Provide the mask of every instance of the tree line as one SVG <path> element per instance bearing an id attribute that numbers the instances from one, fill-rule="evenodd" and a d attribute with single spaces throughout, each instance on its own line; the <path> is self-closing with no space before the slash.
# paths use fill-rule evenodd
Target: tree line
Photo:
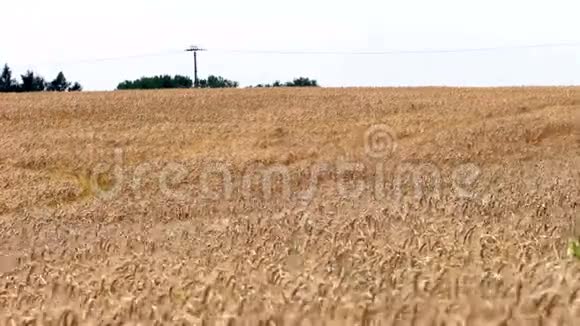
<path id="1" fill-rule="evenodd" d="M 167 75 L 159 75 L 161 76 L 147 77 L 143 77 L 139 79 L 133 81 L 127 80 L 122 82 L 118 84 L 117 89 L 120 90 L 149 89 L 154 89 L 177 88 L 191 88 L 193 85 L 191 78 L 184 76 L 177 75 L 174 77 Z"/>
<path id="2" fill-rule="evenodd" d="M 173 76 L 167 75 L 160 75 L 152 77 L 143 77 L 132 81 L 128 80 L 118 83 L 117 90 L 155 89 L 184 88 L 190 88 L 196 86 L 190 77 L 178 75 Z M 239 87 L 239 83 L 220 76 L 209 75 L 207 79 L 199 79 L 197 87 L 200 88 L 235 88 Z M 283 83 L 278 80 L 271 84 L 260 84 L 248 87 L 251 88 L 291 87 L 319 87 L 317 80 L 301 77 L 288 82 Z"/>
<path id="3" fill-rule="evenodd" d="M 274 83 L 270 84 L 259 84 L 253 87 L 260 88 L 281 87 L 318 87 L 318 81 L 303 77 L 301 77 L 288 82 L 283 83 L 279 81 L 275 81 Z"/>
<path id="4" fill-rule="evenodd" d="M 187 88 L 193 87 L 194 83 L 190 77 L 178 75 L 173 76 L 165 75 L 159 75 L 152 77 L 143 77 L 133 81 L 127 80 L 120 83 L 117 87 L 118 90 L 151 89 Z M 210 75 L 207 79 L 200 79 L 198 82 L 198 88 L 235 88 L 239 86 L 239 82 L 232 81 L 219 76 Z"/>
<path id="5" fill-rule="evenodd" d="M 13 78 L 13 73 L 9 66 L 5 64 L 0 75 L 0 92 L 34 92 L 53 91 L 57 92 L 74 91 L 82 91 L 83 87 L 77 82 L 72 83 L 67 80 L 63 72 L 59 72 L 55 79 L 51 81 L 47 81 L 41 76 L 29 70 L 24 75 L 20 75 L 20 82 Z M 168 75 L 159 75 L 151 77 L 144 77 L 134 80 L 127 80 L 118 84 L 117 90 L 156 89 L 183 88 L 235 88 L 239 87 L 239 83 L 220 76 L 211 75 L 204 79 L 199 80 L 196 86 L 190 77 L 179 75 L 172 76 Z M 303 77 L 299 77 L 292 81 L 284 82 L 276 81 L 270 84 L 259 84 L 255 86 L 249 86 L 249 88 L 301 87 L 318 87 L 318 81 Z"/>
<path id="6" fill-rule="evenodd" d="M 21 82 L 20 82 L 13 78 L 12 71 L 7 64 L 5 64 L 0 75 L 0 92 L 33 92 L 52 91 L 56 92 L 73 91 L 82 91 L 82 87 L 80 83 L 77 82 L 71 83 L 67 80 L 63 72 L 59 72 L 55 79 L 49 82 L 48 82 L 41 76 L 29 70 L 25 74 L 20 76 Z"/>

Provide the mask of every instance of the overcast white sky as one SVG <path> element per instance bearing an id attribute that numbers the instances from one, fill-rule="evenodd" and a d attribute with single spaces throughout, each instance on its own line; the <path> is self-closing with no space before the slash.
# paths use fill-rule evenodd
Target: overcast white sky
<path id="1" fill-rule="evenodd" d="M 243 85 L 291 79 L 300 76 L 314 77 L 324 86 L 409 86 L 426 85 L 473 86 L 528 85 L 580 85 L 580 46 L 437 54 L 357 55 L 301 55 L 237 54 L 217 50 L 344 51 L 368 51 L 457 49 L 553 43 L 580 43 L 580 2 L 576 0 L 488 0 L 484 1 L 446 0 L 360 0 L 356 1 L 324 0 L 261 1 L 122 0 L 81 1 L 77 0 L 1 0 L 0 8 L 3 31 L 0 37 L 0 64 L 8 62 L 16 74 L 32 69 L 50 80 L 62 69 L 70 80 L 78 80 L 89 90 L 114 89 L 119 81 L 157 74 L 180 74 L 193 75 L 193 55 L 180 51 L 193 43 L 210 49 L 199 57 L 199 77 L 215 74 L 239 81 Z M 153 53 L 169 53 L 163 56 L 125 58 L 107 61 L 95 60 L 103 58 L 136 56 Z"/>

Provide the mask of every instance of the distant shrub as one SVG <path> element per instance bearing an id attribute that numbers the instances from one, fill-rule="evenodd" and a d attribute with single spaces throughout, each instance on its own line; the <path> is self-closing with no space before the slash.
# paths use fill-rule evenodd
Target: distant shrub
<path id="1" fill-rule="evenodd" d="M 24 92 L 37 92 L 46 90 L 47 84 L 43 77 L 37 76 L 31 71 L 27 71 L 26 75 L 21 75 L 22 83 L 19 87 L 19 91 Z"/>
<path id="2" fill-rule="evenodd" d="M 5 65 L 3 68 L 2 72 L 0 75 L 0 92 L 12 92 L 17 91 L 18 87 L 18 83 L 12 77 L 12 70 L 7 66 L 9 65 Z"/>
<path id="3" fill-rule="evenodd" d="M 60 72 L 54 80 L 47 85 L 47 90 L 50 91 L 62 92 L 68 90 L 71 84 L 68 82 L 66 78 L 62 72 Z"/>
<path id="4" fill-rule="evenodd" d="M 287 83 L 282 83 L 279 81 L 275 81 L 274 83 L 270 84 L 259 84 L 254 87 L 259 88 L 282 87 L 317 87 L 319 86 L 317 81 L 316 80 L 303 77 L 298 77 L 300 78 L 296 78 L 292 81 L 286 82 Z"/>
<path id="5" fill-rule="evenodd" d="M 202 88 L 236 88 L 240 85 L 239 84 L 238 82 L 229 80 L 219 76 L 210 75 L 207 79 L 203 79 L 199 80 L 199 87 Z"/>
<path id="6" fill-rule="evenodd" d="M 143 77 L 139 79 L 132 81 L 127 80 L 120 83 L 117 87 L 118 90 L 147 89 L 157 89 L 180 88 L 191 88 L 193 85 L 193 81 L 189 77 L 177 75 L 173 77 L 166 75 L 158 75 L 160 76 L 148 77 Z"/>

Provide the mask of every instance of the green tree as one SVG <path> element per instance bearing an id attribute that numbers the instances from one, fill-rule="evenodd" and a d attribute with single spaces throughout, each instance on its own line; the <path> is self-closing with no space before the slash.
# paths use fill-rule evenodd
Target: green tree
<path id="1" fill-rule="evenodd" d="M 19 87 L 19 91 L 24 92 L 37 92 L 44 91 L 47 85 L 43 77 L 37 76 L 31 71 L 27 71 L 26 75 L 21 75 L 22 83 Z"/>
<path id="2" fill-rule="evenodd" d="M 75 82 L 73 85 L 68 88 L 69 93 L 70 92 L 73 92 L 82 91 L 83 89 L 82 85 L 78 82 Z"/>
<path id="3" fill-rule="evenodd" d="M 254 87 L 260 88 L 265 87 L 267 88 L 270 87 L 317 87 L 319 86 L 317 81 L 316 80 L 303 77 L 298 77 L 300 78 L 296 78 L 292 81 L 286 82 L 287 83 L 282 83 L 278 80 L 276 81 L 272 84 L 259 84 Z"/>
<path id="4" fill-rule="evenodd" d="M 199 87 L 202 88 L 236 88 L 240 85 L 239 84 L 238 82 L 229 80 L 219 76 L 210 75 L 207 79 L 203 79 L 199 80 Z"/>
<path id="5" fill-rule="evenodd" d="M 127 80 L 118 84 L 117 89 L 120 90 L 124 90 L 135 89 L 134 87 L 134 83 L 131 81 Z"/>
<path id="6" fill-rule="evenodd" d="M 50 91 L 63 92 L 67 90 L 70 86 L 71 85 L 67 80 L 63 73 L 59 72 L 57 76 L 53 81 L 48 84 L 47 90 Z"/>
<path id="7" fill-rule="evenodd" d="M 17 90 L 18 89 L 18 85 L 16 81 L 12 78 L 12 72 L 11 70 L 7 64 L 6 63 L 0 75 L 0 92 L 13 92 Z"/>
<path id="8" fill-rule="evenodd" d="M 148 77 L 143 77 L 139 79 L 132 81 L 127 80 L 118 84 L 117 89 L 120 90 L 145 89 L 157 89 L 180 88 L 191 88 L 193 85 L 193 81 L 189 77 L 177 75 L 173 77 L 166 75 L 158 75 L 160 76 Z"/>
<path id="9" fill-rule="evenodd" d="M 318 86 L 318 82 L 316 80 L 312 80 L 308 78 L 302 77 L 298 77 L 300 78 L 296 78 L 291 82 L 287 82 L 286 85 L 288 87 L 316 87 Z"/>
<path id="10" fill-rule="evenodd" d="M 173 79 L 173 84 L 179 86 L 179 88 L 190 88 L 193 86 L 193 82 L 191 78 L 184 76 L 179 75 L 175 75 Z"/>

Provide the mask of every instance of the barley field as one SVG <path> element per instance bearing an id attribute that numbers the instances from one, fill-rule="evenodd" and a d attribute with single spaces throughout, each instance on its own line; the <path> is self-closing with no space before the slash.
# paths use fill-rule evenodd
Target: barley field
<path id="1" fill-rule="evenodd" d="M 271 89 L 193 90 L 47 94 L 0 94 L 0 325 L 552 325 L 580 325 L 580 261 L 568 253 L 568 243 L 580 237 L 580 88 Z"/>

